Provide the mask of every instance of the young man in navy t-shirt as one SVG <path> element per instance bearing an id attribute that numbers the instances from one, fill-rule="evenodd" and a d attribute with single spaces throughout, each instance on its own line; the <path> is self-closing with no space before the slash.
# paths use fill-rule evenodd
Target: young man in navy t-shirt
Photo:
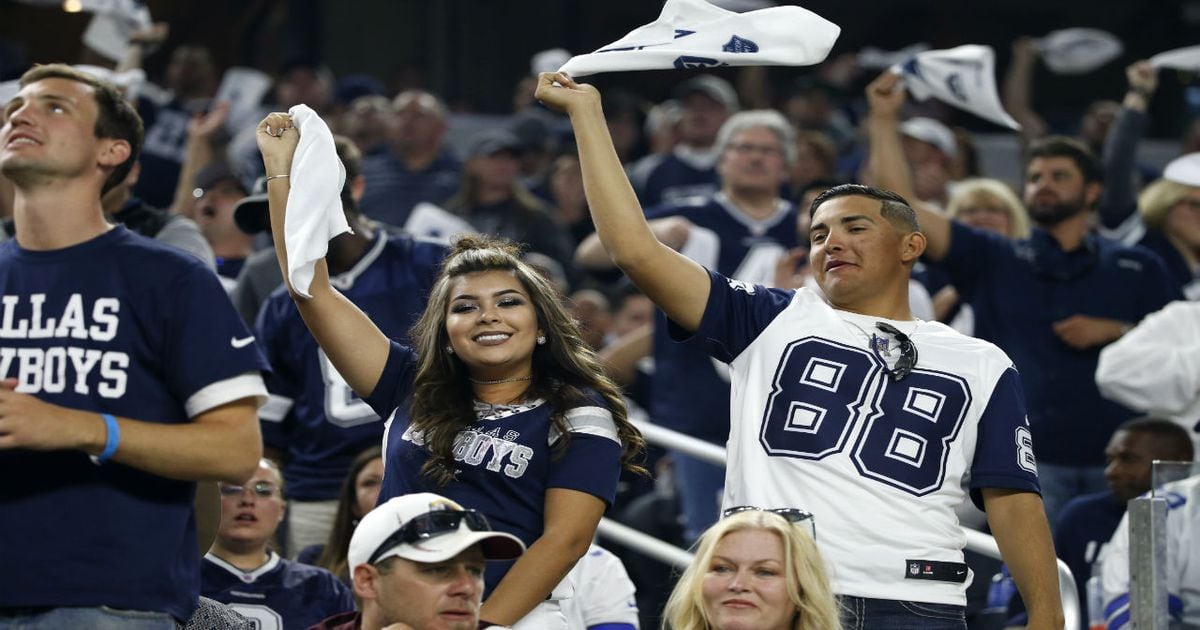
<path id="1" fill-rule="evenodd" d="M 0 628 L 123 627 L 172 628 L 192 615 L 199 593 L 199 568 L 192 504 L 196 480 L 241 481 L 252 475 L 262 451 L 255 410 L 266 393 L 260 372 L 267 366 L 213 273 L 191 256 L 107 223 L 101 207 L 101 193 L 125 178 L 142 142 L 142 121 L 113 87 L 61 65 L 36 67 L 21 78 L 21 91 L 3 107 L 6 122 L 0 130 L 0 172 L 14 183 L 17 236 L 0 247 L 0 479 L 0 571 Z"/>

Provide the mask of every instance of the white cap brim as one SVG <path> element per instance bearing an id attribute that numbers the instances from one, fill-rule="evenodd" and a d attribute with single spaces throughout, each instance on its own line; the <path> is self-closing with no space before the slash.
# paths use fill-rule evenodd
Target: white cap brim
<path id="1" fill-rule="evenodd" d="M 493 531 L 476 531 L 469 529 L 464 522 L 455 533 L 436 536 L 416 543 L 398 545 L 380 555 L 376 562 L 392 557 L 399 557 L 416 562 L 433 563 L 449 560 L 475 544 L 480 544 L 486 560 L 511 560 L 520 556 L 525 550 L 525 545 L 516 537 L 508 533 Z"/>

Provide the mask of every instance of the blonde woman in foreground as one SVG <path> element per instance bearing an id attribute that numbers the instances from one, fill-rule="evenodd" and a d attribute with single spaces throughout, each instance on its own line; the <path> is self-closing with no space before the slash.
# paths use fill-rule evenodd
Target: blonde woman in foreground
<path id="1" fill-rule="evenodd" d="M 664 613 L 663 630 L 841 630 L 836 602 L 812 534 L 812 516 L 798 510 L 765 511 L 754 508 L 734 508 L 726 511 L 727 516 L 708 529 L 697 542 L 695 561 L 684 572 L 668 600 Z"/>

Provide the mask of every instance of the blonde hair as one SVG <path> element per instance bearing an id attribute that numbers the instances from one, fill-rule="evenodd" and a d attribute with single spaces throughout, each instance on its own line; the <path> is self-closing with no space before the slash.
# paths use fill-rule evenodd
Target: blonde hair
<path id="1" fill-rule="evenodd" d="M 1013 240 L 1027 239 L 1031 233 L 1029 220 L 1024 206 L 1013 191 L 1001 181 L 988 178 L 972 178 L 964 180 L 955 186 L 946 211 L 950 218 L 955 218 L 982 199 L 997 203 L 1005 211 L 1009 218 L 1009 232 L 1006 236 Z"/>
<path id="2" fill-rule="evenodd" d="M 782 559 L 788 597 L 798 610 L 791 630 L 841 630 L 841 625 L 836 602 L 820 555 L 806 524 L 792 524 L 781 516 L 770 512 L 754 510 L 736 513 L 719 521 L 703 534 L 695 546 L 695 559 L 683 573 L 671 594 L 664 610 L 662 629 L 667 630 L 709 630 L 712 626 L 705 609 L 702 591 L 703 579 L 712 561 L 718 542 L 731 533 L 748 530 L 762 530 L 776 534 L 783 543 L 784 555 Z"/>
<path id="3" fill-rule="evenodd" d="M 1159 231 L 1163 230 L 1167 216 L 1172 208 L 1189 194 L 1194 187 L 1166 179 L 1159 179 L 1147 186 L 1138 197 L 1138 207 L 1141 213 L 1142 219 L 1147 228 Z"/>

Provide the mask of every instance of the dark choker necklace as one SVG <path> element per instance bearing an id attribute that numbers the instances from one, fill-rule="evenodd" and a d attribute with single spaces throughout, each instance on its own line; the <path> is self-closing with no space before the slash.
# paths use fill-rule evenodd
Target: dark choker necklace
<path id="1" fill-rule="evenodd" d="M 472 384 L 489 385 L 532 380 L 532 375 L 527 375 L 522 377 L 516 377 L 488 380 L 479 380 L 471 378 L 468 379 Z"/>

